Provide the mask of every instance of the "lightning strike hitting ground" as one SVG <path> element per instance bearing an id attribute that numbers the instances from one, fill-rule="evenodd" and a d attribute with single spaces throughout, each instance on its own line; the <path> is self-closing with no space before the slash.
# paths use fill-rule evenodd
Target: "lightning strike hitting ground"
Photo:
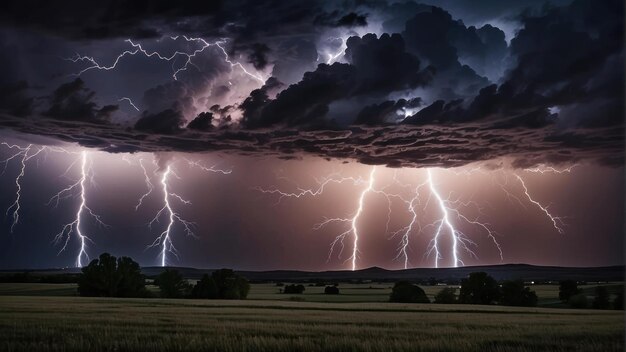
<path id="1" fill-rule="evenodd" d="M 102 70 L 107 71 L 115 69 L 122 58 L 126 56 L 132 56 L 141 54 L 148 58 L 155 58 L 165 61 L 174 61 L 179 57 L 183 57 L 184 64 L 178 68 L 174 69 L 172 76 L 174 80 L 178 79 L 177 75 L 181 72 L 186 71 L 190 66 L 196 66 L 191 60 L 211 46 L 218 47 L 224 55 L 224 61 L 229 64 L 232 68 L 237 67 L 241 69 L 243 73 L 263 84 L 267 80 L 260 75 L 249 72 L 240 62 L 232 62 L 223 45 L 227 43 L 225 39 L 210 43 L 201 38 L 194 38 L 183 36 L 181 37 L 187 42 L 194 42 L 200 44 L 199 48 L 190 53 L 179 51 L 175 51 L 171 56 L 165 56 L 156 51 L 150 52 L 143 48 L 140 43 L 135 43 L 130 39 L 126 39 L 125 42 L 130 44 L 133 49 L 124 51 L 118 55 L 112 64 L 108 66 L 102 65 L 96 61 L 94 57 L 84 56 L 77 54 L 72 58 L 66 59 L 75 63 L 82 62 L 87 62 L 91 65 L 74 74 L 75 76 L 79 76 L 91 70 Z M 178 36 L 169 38 L 173 40 L 179 40 Z"/>
<path id="2" fill-rule="evenodd" d="M 192 203 L 183 198 L 179 195 L 170 191 L 168 187 L 168 179 L 171 174 L 177 177 L 169 164 L 162 176 L 160 181 L 163 193 L 163 206 L 149 223 L 150 228 L 154 223 L 159 221 L 159 217 L 165 212 L 167 215 L 168 223 L 166 228 L 154 241 L 148 248 L 159 246 L 161 247 L 161 266 L 163 267 L 168 264 L 167 257 L 167 253 L 171 253 L 178 258 L 178 253 L 172 241 L 171 236 L 174 226 L 176 222 L 180 223 L 183 227 L 187 235 L 195 237 L 192 228 L 195 224 L 180 217 L 180 215 L 174 211 L 170 203 L 170 197 L 173 197 L 182 203 L 187 205 Z"/>
<path id="3" fill-rule="evenodd" d="M 102 222 L 100 216 L 94 213 L 91 208 L 87 205 L 86 186 L 85 184 L 88 178 L 92 179 L 91 170 L 91 163 L 88 163 L 87 152 L 83 151 L 81 154 L 81 178 L 75 183 L 62 190 L 50 199 L 49 203 L 54 201 L 57 206 L 60 200 L 70 196 L 71 192 L 78 188 L 79 191 L 80 203 L 76 213 L 75 219 L 71 222 L 63 226 L 62 230 L 55 237 L 55 242 L 59 242 L 63 241 L 63 245 L 59 253 L 63 252 L 67 247 L 72 234 L 75 232 L 80 243 L 80 249 L 75 262 L 76 267 L 82 267 L 84 258 L 88 263 L 89 257 L 87 250 L 87 241 L 94 243 L 84 232 L 84 229 L 81 227 L 83 215 L 88 215 L 94 219 L 97 224 L 106 227 L 107 225 Z"/>
<path id="4" fill-rule="evenodd" d="M 548 206 L 544 206 L 540 203 L 532 198 L 526 185 L 523 179 L 519 175 L 515 174 L 516 178 L 518 179 L 522 186 L 526 197 L 529 201 L 541 209 L 541 211 L 552 221 L 553 227 L 561 234 L 565 233 L 562 227 L 564 223 L 561 217 L 555 216 L 550 213 L 548 209 Z"/>
<path id="5" fill-rule="evenodd" d="M 443 232 L 447 232 L 450 236 L 451 241 L 452 267 L 465 266 L 464 262 L 460 257 L 460 250 L 464 250 L 472 257 L 477 258 L 476 253 L 468 246 L 476 246 L 475 242 L 469 239 L 467 235 L 456 227 L 453 223 L 452 216 L 461 221 L 469 225 L 482 229 L 493 243 L 499 253 L 501 261 L 503 258 L 503 254 L 502 249 L 496 238 L 496 233 L 490 229 L 489 224 L 481 222 L 476 219 L 473 220 L 462 214 L 459 207 L 476 206 L 480 212 L 480 208 L 474 201 L 464 202 L 448 198 L 444 199 L 438 190 L 433 179 L 433 171 L 427 168 L 427 183 L 429 187 L 431 195 L 435 198 L 437 205 L 441 213 L 441 218 L 430 225 L 436 228 L 433 238 L 426 253 L 427 255 L 434 254 L 435 259 L 434 266 L 439 268 L 439 260 L 444 259 L 439 241 Z"/>

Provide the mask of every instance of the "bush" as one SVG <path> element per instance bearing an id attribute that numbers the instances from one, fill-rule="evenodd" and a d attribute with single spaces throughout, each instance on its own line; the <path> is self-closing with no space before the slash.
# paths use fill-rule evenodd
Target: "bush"
<path id="1" fill-rule="evenodd" d="M 327 294 L 339 294 L 339 288 L 335 286 L 326 286 L 324 290 L 324 293 Z"/>
<path id="2" fill-rule="evenodd" d="M 92 261 L 87 266 L 83 268 L 78 280 L 78 291 L 81 296 L 110 297 L 146 297 L 150 294 L 145 287 L 145 279 L 141 272 L 139 265 L 128 257 L 117 258 L 107 253 L 102 253 L 99 258 Z"/>
<path id="3" fill-rule="evenodd" d="M 444 288 L 435 295 L 434 299 L 434 303 L 443 304 L 451 304 L 456 303 L 456 289 L 452 287 L 448 287 Z"/>
<path id="4" fill-rule="evenodd" d="M 530 290 L 530 288 L 524 286 L 523 281 L 504 281 L 501 287 L 501 297 L 499 302 L 501 305 L 512 306 L 526 306 L 531 307 L 537 305 L 538 298 L 535 292 Z"/>
<path id="5" fill-rule="evenodd" d="M 570 307 L 580 309 L 587 308 L 588 304 L 587 298 L 586 295 L 582 294 L 578 294 L 571 296 L 568 301 L 568 303 Z"/>
<path id="6" fill-rule="evenodd" d="M 595 309 L 609 309 L 611 306 L 610 300 L 610 296 L 608 290 L 605 286 L 597 286 L 595 289 L 595 295 L 594 299 L 592 303 L 592 307 Z"/>
<path id="7" fill-rule="evenodd" d="M 191 288 L 191 285 L 187 282 L 179 271 L 171 269 L 166 269 L 158 275 L 158 285 L 160 289 L 161 293 L 161 297 L 166 298 L 182 298 L 188 295 Z"/>
<path id="8" fill-rule="evenodd" d="M 389 300 L 390 302 L 407 303 L 430 303 L 430 302 L 425 293 L 421 288 L 406 281 L 400 281 L 395 284 L 392 290 Z"/>
<path id="9" fill-rule="evenodd" d="M 570 298 L 571 297 L 581 292 L 578 288 L 577 283 L 577 282 L 573 280 L 566 280 L 560 282 L 559 291 L 559 299 L 564 302 L 568 302 Z"/>
<path id="10" fill-rule="evenodd" d="M 470 273 L 468 279 L 463 279 L 461 282 L 461 287 L 459 295 L 459 303 L 472 304 L 492 304 L 499 299 L 500 291 L 496 280 L 484 272 L 473 272 L 475 273 Z"/>
<path id="11" fill-rule="evenodd" d="M 288 294 L 302 294 L 305 290 L 305 286 L 300 284 L 296 285 L 297 284 L 292 284 L 290 285 L 286 285 L 284 288 L 283 293 Z"/>

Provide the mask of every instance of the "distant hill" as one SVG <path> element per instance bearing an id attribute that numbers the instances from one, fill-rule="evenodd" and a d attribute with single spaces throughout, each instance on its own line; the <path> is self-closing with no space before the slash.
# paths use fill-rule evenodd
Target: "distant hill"
<path id="1" fill-rule="evenodd" d="M 339 271 L 325 271 L 317 272 L 286 270 L 264 271 L 239 271 L 238 273 L 252 281 L 342 281 L 361 280 L 384 281 L 407 280 L 427 280 L 432 277 L 439 281 L 457 281 L 468 276 L 470 272 L 484 271 L 498 280 L 517 279 L 528 281 L 556 281 L 568 279 L 580 281 L 624 281 L 625 271 L 625 266 L 591 267 L 570 267 L 536 266 L 524 264 L 505 264 L 507 265 L 473 266 L 454 268 L 419 268 L 403 270 L 391 270 L 375 267 L 354 271 L 345 270 Z M 213 270 L 187 268 L 175 268 L 183 273 L 185 277 L 192 279 L 199 278 L 205 273 L 209 273 Z M 146 267 L 141 270 L 148 276 L 157 275 L 164 269 L 160 267 Z"/>
<path id="2" fill-rule="evenodd" d="M 289 282 L 334 281 L 355 281 L 360 280 L 383 281 L 409 280 L 414 281 L 425 281 L 432 277 L 441 282 L 455 282 L 467 277 L 471 272 L 484 271 L 498 280 L 517 279 L 542 282 L 564 280 L 568 279 L 593 282 L 602 281 L 624 281 L 625 275 L 625 266 L 589 267 L 572 267 L 538 266 L 523 264 L 504 264 L 506 265 L 470 266 L 455 268 L 418 268 L 402 270 L 389 270 L 377 267 L 373 267 L 354 271 L 345 270 L 337 271 L 322 271 L 318 272 L 308 271 L 286 270 L 260 271 L 237 271 L 243 276 L 254 282 L 280 281 Z M 201 269 L 182 267 L 169 267 L 180 271 L 187 279 L 198 279 L 205 273 L 211 273 L 214 269 Z M 73 268 L 69 269 L 27 270 L 10 270 L 0 272 L 15 272 L 28 271 L 34 274 L 48 274 L 79 273 L 80 269 Z M 143 267 L 142 272 L 148 276 L 155 276 L 165 269 L 161 267 Z"/>

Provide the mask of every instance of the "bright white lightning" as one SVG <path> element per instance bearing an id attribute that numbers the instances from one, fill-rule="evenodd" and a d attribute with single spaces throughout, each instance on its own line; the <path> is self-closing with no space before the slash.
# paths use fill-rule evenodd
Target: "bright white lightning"
<path id="1" fill-rule="evenodd" d="M 5 214 L 8 216 L 10 212 L 13 220 L 10 228 L 10 232 L 13 233 L 15 227 L 19 221 L 19 212 L 21 208 L 21 193 L 22 189 L 21 182 L 22 177 L 24 177 L 26 168 L 26 163 L 32 158 L 36 156 L 44 150 L 43 147 L 35 149 L 35 153 L 29 154 L 33 148 L 32 144 L 30 144 L 24 148 L 13 145 L 9 145 L 6 143 L 1 143 L 10 148 L 18 148 L 18 152 L 2 162 L 5 163 L 5 169 L 7 163 L 12 159 L 21 156 L 20 161 L 21 166 L 19 174 L 15 178 L 16 191 L 15 196 L 15 200 L 7 209 Z"/>
<path id="2" fill-rule="evenodd" d="M 438 245 L 438 241 L 444 225 L 448 230 L 452 239 L 452 250 L 454 267 L 458 267 L 459 263 L 463 263 L 458 259 L 458 251 L 457 244 L 460 242 L 456 230 L 450 221 L 448 207 L 446 206 L 444 201 L 438 192 L 434 184 L 432 177 L 432 171 L 427 168 L 428 179 L 428 183 L 431 193 L 436 199 L 443 217 L 439 221 L 438 219 L 439 224 L 433 239 L 432 248 L 435 253 L 435 267 L 438 268 L 438 261 L 442 258 Z"/>
<path id="3" fill-rule="evenodd" d="M 171 174 L 176 176 L 169 164 L 161 178 L 160 184 L 161 183 L 163 194 L 163 206 L 149 223 L 150 228 L 155 222 L 157 222 L 162 213 L 167 213 L 168 224 L 166 228 L 154 241 L 148 248 L 159 246 L 161 247 L 161 266 L 163 267 L 167 265 L 167 253 L 171 253 L 178 258 L 178 252 L 173 244 L 171 236 L 174 224 L 177 222 L 183 226 L 187 235 L 196 237 L 191 229 L 195 224 L 181 218 L 179 214 L 174 211 L 170 203 L 170 196 L 178 200 L 184 204 L 191 204 L 191 202 L 185 200 L 179 195 L 170 191 L 168 187 L 168 178 Z"/>
<path id="4" fill-rule="evenodd" d="M 87 252 L 87 241 L 93 242 L 84 232 L 81 226 L 83 215 L 88 215 L 94 219 L 100 226 L 108 226 L 101 221 L 100 216 L 94 213 L 91 208 L 87 205 L 86 190 L 86 184 L 87 179 L 92 177 L 90 174 L 92 165 L 88 164 L 87 151 L 81 152 L 81 178 L 75 183 L 62 190 L 50 199 L 49 203 L 55 200 L 57 205 L 60 199 L 68 197 L 72 190 L 79 189 L 80 202 L 74 221 L 64 225 L 61 231 L 55 237 L 55 242 L 60 242 L 65 238 L 63 245 L 59 253 L 66 249 L 72 233 L 76 233 L 80 243 L 80 249 L 75 262 L 77 267 L 83 267 L 83 259 L 89 260 L 89 256 Z"/>
<path id="5" fill-rule="evenodd" d="M 118 101 L 127 101 L 135 110 L 139 112 L 140 110 L 133 102 L 130 98 L 126 97 L 121 97 L 123 98 L 118 99 Z"/>
<path id="6" fill-rule="evenodd" d="M 363 211 L 364 204 L 364 200 L 367 194 L 373 190 L 373 186 L 375 182 L 375 175 L 376 167 L 373 167 L 370 173 L 366 188 L 361 193 L 359 197 L 357 210 L 351 218 L 332 218 L 324 220 L 313 228 L 317 230 L 331 223 L 338 222 L 349 223 L 350 227 L 345 231 L 337 236 L 331 245 L 329 252 L 329 260 L 337 243 L 341 243 L 341 249 L 339 256 L 342 254 L 344 247 L 344 242 L 345 238 L 351 235 L 353 240 L 352 255 L 347 259 L 351 261 L 351 270 L 356 270 L 356 263 L 359 251 L 358 249 L 359 233 L 357 223 Z"/>
<path id="7" fill-rule="evenodd" d="M 548 209 L 548 206 L 544 206 L 540 203 L 532 198 L 526 185 L 523 179 L 519 175 L 515 174 L 516 177 L 519 181 L 524 189 L 524 193 L 527 199 L 541 209 L 542 212 L 550 219 L 552 223 L 554 228 L 561 234 L 565 233 L 564 232 L 563 228 L 558 225 L 565 225 L 561 217 L 555 216 L 550 213 Z"/>
<path id="8" fill-rule="evenodd" d="M 237 67 L 241 69 L 243 73 L 263 84 L 267 79 L 258 74 L 250 73 L 241 63 L 231 61 L 230 57 L 223 46 L 226 42 L 225 39 L 210 43 L 201 38 L 191 38 L 186 36 L 182 36 L 185 41 L 199 43 L 201 47 L 190 53 L 179 51 L 175 51 L 171 56 L 165 56 L 156 51 L 150 52 L 143 48 L 140 43 L 135 43 L 130 39 L 124 40 L 134 48 L 131 50 L 126 50 L 119 54 L 110 66 L 102 65 L 96 61 L 93 57 L 77 55 L 75 57 L 66 59 L 75 63 L 88 61 L 91 65 L 83 69 L 74 75 L 79 76 L 88 71 L 93 70 L 103 70 L 107 71 L 115 69 L 120 60 L 126 56 L 133 56 L 137 54 L 142 54 L 149 58 L 155 57 L 164 61 L 172 61 L 179 57 L 184 57 L 184 64 L 179 68 L 174 70 L 172 77 L 176 80 L 178 79 L 177 75 L 181 72 L 186 71 L 190 65 L 195 66 L 192 59 L 209 47 L 214 46 L 219 48 L 224 55 L 224 61 L 229 64 L 232 68 Z M 180 37 L 171 37 L 172 40 L 176 40 Z"/>
<path id="9" fill-rule="evenodd" d="M 152 192 L 154 188 L 154 186 L 151 181 L 150 177 L 148 174 L 144 164 L 143 163 L 143 159 L 139 159 L 139 164 L 143 172 L 143 174 L 145 178 L 145 182 L 148 189 L 148 191 L 142 195 L 139 199 L 137 204 L 136 204 L 135 209 L 137 212 L 138 208 L 142 205 L 144 199 L 149 196 Z"/>

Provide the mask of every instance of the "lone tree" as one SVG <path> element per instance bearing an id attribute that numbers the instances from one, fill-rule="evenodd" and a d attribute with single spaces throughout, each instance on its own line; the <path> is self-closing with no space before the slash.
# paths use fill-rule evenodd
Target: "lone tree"
<path id="1" fill-rule="evenodd" d="M 188 295 L 190 288 L 190 284 L 187 282 L 179 271 L 171 269 L 166 269 L 160 273 L 157 279 L 158 283 L 161 293 L 161 297 L 168 298 L 182 298 Z"/>
<path id="2" fill-rule="evenodd" d="M 92 261 L 87 266 L 82 269 L 82 273 L 78 280 L 78 291 L 81 296 L 112 297 L 146 297 L 150 295 L 145 286 L 145 279 L 141 272 L 139 264 L 128 257 L 117 258 L 107 253 L 102 253 L 99 258 Z"/>
<path id="3" fill-rule="evenodd" d="M 498 285 L 495 279 L 494 279 L 485 272 L 475 272 L 470 274 L 468 278 L 461 281 L 461 287 L 459 295 L 459 303 L 472 304 L 486 304 L 484 305 L 492 304 L 499 299 L 500 293 Z"/>
<path id="4" fill-rule="evenodd" d="M 394 286 L 390 295 L 389 302 L 408 303 L 430 303 L 430 301 L 427 297 L 424 291 L 418 286 L 411 283 L 407 281 L 398 281 Z"/>
<path id="5" fill-rule="evenodd" d="M 456 289 L 452 287 L 445 287 L 435 295 L 434 299 L 434 303 L 443 304 L 451 304 L 456 303 Z"/>
<path id="6" fill-rule="evenodd" d="M 564 302 L 568 302 L 571 297 L 581 292 L 578 288 L 577 283 L 577 282 L 573 280 L 566 280 L 560 282 L 559 291 L 559 299 Z"/>
<path id="7" fill-rule="evenodd" d="M 512 306 L 524 306 L 531 307 L 537 305 L 538 298 L 535 292 L 530 290 L 530 288 L 524 286 L 523 281 L 518 280 L 516 281 L 506 281 L 502 283 L 501 290 L 501 297 L 499 302 L 501 305 Z"/>

